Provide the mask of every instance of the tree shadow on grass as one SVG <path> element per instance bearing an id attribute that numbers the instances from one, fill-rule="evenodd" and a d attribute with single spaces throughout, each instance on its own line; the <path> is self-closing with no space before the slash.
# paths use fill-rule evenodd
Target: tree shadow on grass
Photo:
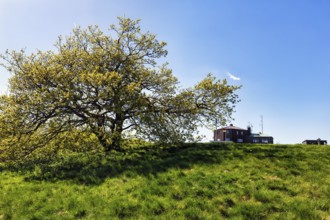
<path id="1" fill-rule="evenodd" d="M 123 152 L 112 152 L 109 156 L 99 155 L 78 154 L 59 158 L 50 162 L 36 165 L 30 170 L 30 174 L 26 177 L 26 181 L 35 181 L 44 180 L 48 181 L 69 180 L 76 184 L 97 185 L 103 183 L 106 178 L 112 178 L 122 176 L 132 177 L 141 175 L 145 176 L 154 175 L 164 172 L 172 168 L 181 169 L 188 169 L 197 164 L 207 164 L 220 163 L 225 159 L 229 149 L 233 148 L 233 145 L 214 143 L 206 143 L 204 144 L 185 144 L 180 146 L 164 147 L 144 147 L 133 149 L 129 149 Z"/>

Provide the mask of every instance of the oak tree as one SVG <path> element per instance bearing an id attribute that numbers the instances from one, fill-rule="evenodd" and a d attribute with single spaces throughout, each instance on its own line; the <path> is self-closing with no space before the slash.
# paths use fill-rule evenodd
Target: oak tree
<path id="1" fill-rule="evenodd" d="M 15 140 L 19 141 L 24 136 L 38 135 L 41 144 L 35 146 L 41 147 L 47 141 L 61 133 L 75 129 L 92 132 L 97 138 L 107 152 L 113 149 L 120 149 L 122 139 L 127 135 L 143 138 L 151 141 L 174 142 L 192 140 L 199 126 L 217 123 L 223 124 L 230 118 L 236 104 L 239 100 L 235 93 L 239 86 L 228 85 L 226 80 L 219 80 L 210 74 L 204 79 L 193 87 L 180 90 L 178 81 L 167 64 L 159 64 L 159 59 L 167 56 L 166 43 L 158 41 L 155 35 L 148 32 L 141 32 L 140 21 L 127 18 L 119 18 L 117 26 L 111 25 L 107 35 L 98 26 L 90 26 L 85 29 L 79 27 L 75 28 L 69 36 L 59 38 L 55 45 L 56 49 L 52 51 L 39 51 L 28 55 L 24 50 L 7 52 L 1 56 L 3 64 L 12 75 L 9 82 L 9 92 L 0 98 L 0 121 L 2 134 L 10 134 L 16 136 Z"/>

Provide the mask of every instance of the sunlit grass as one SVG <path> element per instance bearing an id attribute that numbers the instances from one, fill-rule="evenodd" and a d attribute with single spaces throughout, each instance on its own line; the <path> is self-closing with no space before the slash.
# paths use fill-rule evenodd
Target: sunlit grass
<path id="1" fill-rule="evenodd" d="M 40 164 L 19 169 L 15 168 L 2 168 L 0 175 L 0 219 L 142 219 L 326 219 L 330 217 L 330 146 L 276 145 L 242 145 L 209 143 L 211 144 L 189 144 L 178 147 L 165 147 L 161 148 L 149 147 L 132 149 L 127 152 L 115 152 L 109 156 L 75 154 L 55 159 L 48 164 Z"/>

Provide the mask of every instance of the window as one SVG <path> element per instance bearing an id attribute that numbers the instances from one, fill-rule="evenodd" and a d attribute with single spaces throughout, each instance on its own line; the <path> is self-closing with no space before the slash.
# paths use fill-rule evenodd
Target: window
<path id="1" fill-rule="evenodd" d="M 231 131 L 230 130 L 226 130 L 225 136 L 226 138 L 226 142 L 228 138 L 230 142 L 231 136 Z"/>

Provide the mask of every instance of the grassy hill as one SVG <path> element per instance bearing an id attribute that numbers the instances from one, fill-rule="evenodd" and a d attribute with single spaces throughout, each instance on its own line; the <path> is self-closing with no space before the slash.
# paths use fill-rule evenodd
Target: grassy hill
<path id="1" fill-rule="evenodd" d="M 123 152 L 114 152 L 110 156 L 73 154 L 69 156 L 57 158 L 50 162 L 18 169 L 10 169 L 3 167 L 0 174 L 0 219 L 330 219 L 330 146 L 280 145 L 254 145 L 210 143 L 208 144 L 189 144 L 177 147 L 143 147 Z"/>

